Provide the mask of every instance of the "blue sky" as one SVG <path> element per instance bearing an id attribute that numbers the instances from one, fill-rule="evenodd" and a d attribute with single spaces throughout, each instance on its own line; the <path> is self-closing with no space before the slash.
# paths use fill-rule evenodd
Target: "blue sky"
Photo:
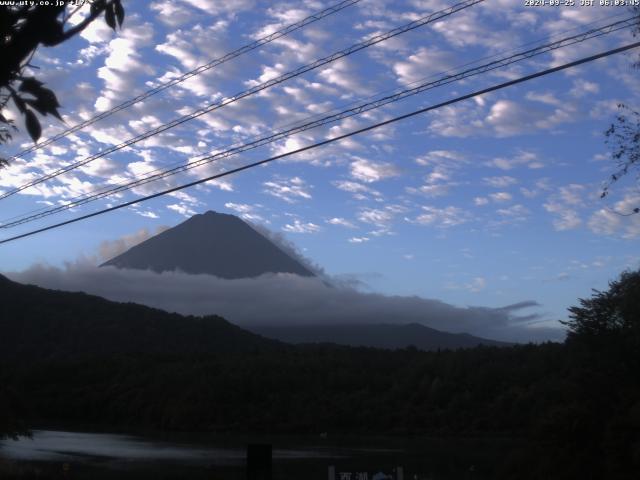
<path id="1" fill-rule="evenodd" d="M 615 169 L 603 137 L 621 102 L 638 106 L 637 72 L 629 67 L 638 51 L 616 56 L 461 103 L 263 167 L 0 247 L 2 270 L 18 271 L 43 262 L 56 267 L 81 256 L 94 257 L 103 243 L 177 224 L 195 213 L 213 210 L 235 214 L 283 234 L 330 275 L 358 279 L 374 292 L 439 299 L 457 306 L 499 307 L 523 301 L 536 301 L 539 325 L 553 325 L 579 297 L 589 296 L 591 288 L 602 288 L 623 269 L 639 267 L 640 218 L 615 215 L 640 204 L 640 195 L 632 178 L 618 184 L 607 201 L 599 199 L 602 183 Z M 440 21 L 387 41 L 204 116 L 2 201 L 2 220 L 39 208 L 52 206 L 100 186 L 130 179 L 155 169 L 178 164 L 306 118 L 433 77 L 479 59 L 517 49 L 522 45 L 577 33 L 591 25 L 605 25 L 630 13 L 626 7 L 527 7 L 511 0 L 488 0 Z M 32 63 L 40 67 L 37 75 L 56 91 L 69 126 L 325 7 L 329 2 L 271 2 L 247 0 L 177 0 L 125 3 L 127 15 L 123 29 L 114 34 L 102 21 L 93 23 L 82 35 L 54 49 L 40 49 Z M 451 1 L 364 1 L 212 70 L 36 152 L 0 173 L 0 190 L 13 188 L 66 163 L 78 160 L 202 106 L 230 96 L 369 37 L 455 4 Z M 207 165 L 138 189 L 2 233 L 7 236 L 66 219 L 330 137 L 510 79 L 633 41 L 632 32 L 625 30 L 461 82 L 442 87 L 352 119 L 304 133 L 223 162 Z M 26 136 L 17 134 L 9 153 L 30 145 Z M 42 133 L 45 138 L 65 128 L 53 120 Z"/>

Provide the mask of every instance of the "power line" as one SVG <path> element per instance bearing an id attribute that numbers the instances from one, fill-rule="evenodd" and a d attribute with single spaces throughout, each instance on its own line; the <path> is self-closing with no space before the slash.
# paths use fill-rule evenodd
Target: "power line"
<path id="1" fill-rule="evenodd" d="M 405 89 L 387 96 L 299 125 L 263 137 L 253 141 L 238 145 L 194 161 L 168 169 L 151 171 L 144 177 L 122 184 L 104 188 L 86 196 L 78 197 L 70 202 L 51 208 L 45 208 L 31 214 L 15 217 L 0 225 L 0 228 L 9 228 L 33 221 L 128 190 L 195 168 L 248 151 L 298 133 L 354 116 L 407 98 L 432 89 L 513 64 L 533 57 L 595 38 L 626 28 L 634 27 L 638 17 L 634 16 L 600 27 L 595 28 L 549 43 L 525 50 L 461 72 L 447 75 L 434 81 L 426 82 L 409 89 Z"/>
<path id="2" fill-rule="evenodd" d="M 136 200 L 127 202 L 62 222 L 34 230 L 6 239 L 0 240 L 0 244 L 3 244 L 84 220 L 90 218 L 156 198 L 178 191 L 256 167 L 296 154 L 326 145 L 418 115 L 466 100 L 538 78 L 632 49 L 640 46 L 640 41 L 587 57 L 512 80 L 477 91 L 396 117 L 335 137 L 291 151 L 280 154 L 217 174 L 162 191 Z"/>
<path id="3" fill-rule="evenodd" d="M 54 136 L 38 144 L 32 146 L 14 155 L 14 159 L 21 158 L 30 153 L 45 147 L 69 135 L 146 99 L 202 73 L 278 39 L 357 3 L 362 0 L 345 0 L 287 26 L 211 61 L 157 86 L 108 110 L 77 124 Z"/>
<path id="4" fill-rule="evenodd" d="M 73 163 L 6 192 L 0 195 L 0 200 L 20 192 L 25 189 L 53 178 L 136 143 L 161 133 L 177 126 L 264 90 L 327 64 L 394 37 L 442 19 L 486 0 L 466 0 L 448 8 L 435 12 L 429 15 L 363 41 L 284 74 L 227 98 L 196 110 L 146 132 L 79 161 Z"/>

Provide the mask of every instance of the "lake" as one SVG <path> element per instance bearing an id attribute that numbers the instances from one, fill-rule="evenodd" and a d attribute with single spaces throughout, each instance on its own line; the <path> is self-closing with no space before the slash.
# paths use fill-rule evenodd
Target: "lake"
<path id="1" fill-rule="evenodd" d="M 357 439 L 309 437 L 265 437 L 219 436 L 196 434 L 179 434 L 160 438 L 140 435 L 42 430 L 33 430 L 33 437 L 0 441 L 0 458 L 17 471 L 29 472 L 34 469 L 46 478 L 106 479 L 111 478 L 213 478 L 233 480 L 246 478 L 245 467 L 246 445 L 250 443 L 268 443 L 273 445 L 273 465 L 274 479 L 326 479 L 329 466 L 334 464 L 336 472 L 353 472 L 353 480 L 356 472 L 368 472 L 370 480 L 377 471 L 392 474 L 396 466 L 402 466 L 405 479 L 436 479 L 449 480 L 481 477 L 476 466 L 482 464 L 477 446 L 457 444 L 445 445 L 448 441 L 423 441 L 396 439 Z"/>

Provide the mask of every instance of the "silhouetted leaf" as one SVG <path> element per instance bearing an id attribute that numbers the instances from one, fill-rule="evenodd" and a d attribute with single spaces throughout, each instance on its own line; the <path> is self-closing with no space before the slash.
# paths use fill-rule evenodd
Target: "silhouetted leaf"
<path id="1" fill-rule="evenodd" d="M 60 105 L 53 91 L 49 89 L 38 86 L 36 90 L 32 94 L 37 98 L 33 99 L 25 99 L 26 103 L 43 115 L 51 114 L 62 120 L 57 110 Z"/>
<path id="2" fill-rule="evenodd" d="M 25 92 L 33 94 L 34 96 L 38 96 L 37 93 L 41 89 L 44 84 L 35 78 L 33 76 L 22 81 L 19 90 Z"/>
<path id="3" fill-rule="evenodd" d="M 52 90 L 46 88 L 42 88 L 41 91 L 40 95 L 38 97 L 43 99 L 47 104 L 52 106 L 54 108 L 58 108 L 61 106 L 59 103 L 55 94 Z"/>
<path id="4" fill-rule="evenodd" d="M 108 5 L 106 9 L 105 10 L 105 20 L 108 26 L 114 30 L 116 29 L 116 20 L 113 5 Z"/>
<path id="5" fill-rule="evenodd" d="M 120 0 L 115 0 L 114 3 L 114 10 L 118 24 L 121 28 L 123 23 L 125 15 L 125 12 Z"/>
<path id="6" fill-rule="evenodd" d="M 25 114 L 26 118 L 26 127 L 29 134 L 35 143 L 40 138 L 41 134 L 41 127 L 40 123 L 35 114 L 32 110 L 27 110 Z"/>
<path id="7" fill-rule="evenodd" d="M 60 120 L 62 120 L 60 115 L 55 106 L 55 104 L 51 103 L 51 99 L 41 99 L 26 99 L 25 102 L 37 111 L 42 115 L 46 115 L 51 114 Z"/>
<path id="8" fill-rule="evenodd" d="M 53 15 L 48 17 L 42 17 L 42 20 L 40 28 L 40 32 L 41 43 L 46 46 L 53 46 L 58 44 L 63 39 L 64 29 L 62 22 L 58 21 Z M 55 11 L 51 14 L 54 15 Z"/>
<path id="9" fill-rule="evenodd" d="M 26 105 L 24 100 L 16 94 L 12 94 L 12 98 L 16 106 L 21 113 L 25 113 L 26 109 Z"/>

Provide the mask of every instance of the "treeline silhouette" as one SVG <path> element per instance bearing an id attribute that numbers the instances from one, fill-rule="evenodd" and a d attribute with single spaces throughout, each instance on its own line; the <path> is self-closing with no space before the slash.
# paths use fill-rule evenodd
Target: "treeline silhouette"
<path id="1" fill-rule="evenodd" d="M 20 414 L 27 424 L 95 425 L 106 429 L 135 427 L 168 430 L 261 433 L 412 435 L 418 437 L 506 437 L 518 440 L 495 467 L 492 478 L 530 478 L 633 479 L 640 470 L 640 348 L 639 322 L 640 273 L 635 272 L 613 283 L 609 292 L 599 292 L 573 309 L 568 340 L 563 344 L 486 347 L 454 351 L 423 352 L 413 348 L 394 351 L 319 345 L 294 348 L 269 342 L 249 348 L 190 352 L 177 351 L 134 353 L 126 350 L 73 357 L 48 349 L 47 336 L 38 337 L 43 355 L 5 357 L 0 368 L 0 384 L 11 389 L 12 398 L 20 398 Z"/>

